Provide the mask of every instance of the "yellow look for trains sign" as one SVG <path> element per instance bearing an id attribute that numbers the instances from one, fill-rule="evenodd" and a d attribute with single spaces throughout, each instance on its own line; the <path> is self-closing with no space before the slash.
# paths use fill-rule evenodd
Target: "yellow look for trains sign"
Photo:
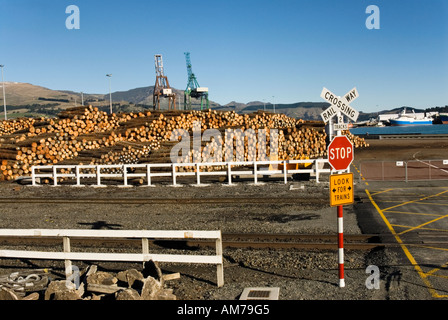
<path id="1" fill-rule="evenodd" d="M 348 173 L 344 174 L 340 174 L 330 175 L 330 206 L 336 206 L 350 204 L 354 203 L 353 180 L 353 173 Z"/>

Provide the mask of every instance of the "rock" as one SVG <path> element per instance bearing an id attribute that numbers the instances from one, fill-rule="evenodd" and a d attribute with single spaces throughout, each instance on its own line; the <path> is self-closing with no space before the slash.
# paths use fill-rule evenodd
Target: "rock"
<path id="1" fill-rule="evenodd" d="M 52 301 L 53 300 L 79 300 L 82 298 L 74 291 L 58 291 L 54 293 Z"/>
<path id="2" fill-rule="evenodd" d="M 35 292 L 32 293 L 28 295 L 21 299 L 24 300 L 39 300 L 39 293 Z"/>
<path id="3" fill-rule="evenodd" d="M 75 285 L 71 282 L 63 280 L 58 280 L 56 281 L 52 281 L 48 286 L 45 292 L 45 300 L 77 300 L 81 298 L 77 293 Z"/>
<path id="4" fill-rule="evenodd" d="M 110 273 L 106 272 L 99 271 L 88 276 L 87 279 L 87 284 L 91 284 L 112 285 L 117 283 L 118 279 Z"/>
<path id="5" fill-rule="evenodd" d="M 93 300 L 97 301 L 98 300 L 102 300 L 103 296 L 104 297 L 106 296 L 103 294 L 98 295 L 93 293 L 90 299 Z"/>
<path id="6" fill-rule="evenodd" d="M 117 275 L 117 279 L 120 281 L 128 283 L 129 288 L 131 288 L 136 280 L 144 281 L 144 277 L 142 273 L 135 269 L 130 269 L 128 270 L 119 272 Z"/>
<path id="7" fill-rule="evenodd" d="M 163 282 L 162 277 L 162 272 L 157 262 L 152 261 L 154 260 L 149 260 L 144 263 L 144 269 L 143 271 L 144 277 L 152 277 L 162 282 Z"/>
<path id="8" fill-rule="evenodd" d="M 4 288 L 0 288 L 0 300 L 21 300 L 14 291 L 3 287 Z"/>
<path id="9" fill-rule="evenodd" d="M 131 288 L 128 288 L 124 290 L 121 290 L 115 294 L 115 299 L 118 300 L 142 300 L 141 296 L 139 294 L 136 290 Z"/>
<path id="10" fill-rule="evenodd" d="M 157 300 L 177 300 L 177 297 L 172 293 L 172 289 L 164 289 L 160 290 L 156 297 Z"/>
<path id="11" fill-rule="evenodd" d="M 162 284 L 158 281 L 152 277 L 147 277 L 147 278 L 143 280 L 143 287 L 141 292 L 141 296 L 143 300 L 155 300 L 159 292 L 162 288 Z"/>

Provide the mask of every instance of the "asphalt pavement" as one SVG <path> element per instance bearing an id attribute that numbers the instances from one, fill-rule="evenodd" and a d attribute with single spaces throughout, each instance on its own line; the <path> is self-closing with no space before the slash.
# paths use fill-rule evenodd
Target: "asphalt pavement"
<path id="1" fill-rule="evenodd" d="M 381 240 L 386 243 L 395 243 L 400 257 L 399 264 L 403 267 L 412 267 L 419 277 L 422 284 L 421 288 L 427 291 L 432 299 L 448 299 L 448 181 L 442 180 L 404 182 L 406 181 L 369 181 L 364 178 L 354 165 L 355 181 L 355 198 L 354 209 L 357 215 L 359 225 L 363 233 L 381 234 Z"/>

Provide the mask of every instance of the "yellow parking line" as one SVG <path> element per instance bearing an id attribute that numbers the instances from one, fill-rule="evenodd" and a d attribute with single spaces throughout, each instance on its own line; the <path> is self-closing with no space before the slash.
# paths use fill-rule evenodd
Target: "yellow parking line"
<path id="1" fill-rule="evenodd" d="M 416 202 L 416 204 L 419 204 L 432 205 L 448 206 L 448 203 L 442 203 L 426 202 Z"/>
<path id="2" fill-rule="evenodd" d="M 448 230 L 447 229 L 433 228 L 428 228 L 420 227 L 421 230 L 436 231 L 448 232 Z M 395 227 L 411 229 L 411 228 L 415 228 L 412 226 L 401 225 L 395 224 L 391 224 L 391 226 Z"/>
<path id="3" fill-rule="evenodd" d="M 416 215 L 429 216 L 442 216 L 441 214 L 429 213 L 412 212 L 398 211 L 388 210 L 387 213 L 391 213 L 408 214 Z"/>
<path id="4" fill-rule="evenodd" d="M 446 268 L 448 265 L 448 263 L 446 263 L 442 265 L 438 268 L 436 268 L 426 273 L 426 276 L 434 276 L 434 274 L 443 268 Z M 448 278 L 447 276 L 435 275 L 436 276 L 446 278 Z M 445 250 L 447 250 L 446 248 Z"/>
<path id="5" fill-rule="evenodd" d="M 441 278 L 446 279 L 448 279 L 448 276 L 433 274 L 431 275 L 427 275 L 429 276 Z"/>
<path id="6" fill-rule="evenodd" d="M 371 194 L 373 196 L 383 193 L 393 190 L 395 189 L 391 188 L 389 189 L 388 189 L 381 191 L 376 192 Z"/>
<path id="7" fill-rule="evenodd" d="M 400 232 L 399 235 L 401 235 L 410 231 L 416 230 L 421 228 L 427 225 L 442 219 L 448 217 L 448 215 L 444 215 L 444 216 L 439 217 L 435 219 L 429 221 L 422 224 L 421 225 L 410 228 L 407 230 Z"/>
<path id="8" fill-rule="evenodd" d="M 440 192 L 440 193 L 428 196 L 422 198 L 409 201 L 393 206 L 383 209 L 383 211 L 386 211 L 391 209 L 394 208 L 408 204 L 413 203 L 418 203 L 419 201 L 423 201 L 430 198 L 436 197 L 447 192 L 448 192 L 448 190 L 447 190 Z"/>
<path id="9" fill-rule="evenodd" d="M 412 255 L 405 244 L 403 242 L 399 235 L 396 233 L 394 229 L 385 216 L 382 209 L 381 210 L 373 199 L 369 191 L 366 188 L 365 191 L 371 202 L 378 212 L 382 218 L 386 225 L 397 241 L 400 245 L 402 249 L 406 256 L 414 267 L 417 272 L 433 297 L 439 298 L 443 298 L 448 297 L 448 295 L 439 295 L 432 285 L 428 280 L 425 274 Z"/>

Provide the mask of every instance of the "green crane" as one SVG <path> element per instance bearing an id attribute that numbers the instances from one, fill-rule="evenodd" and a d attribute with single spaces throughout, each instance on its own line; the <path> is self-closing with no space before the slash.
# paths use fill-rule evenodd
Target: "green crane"
<path id="1" fill-rule="evenodd" d="M 190 58 L 190 53 L 185 51 L 186 62 L 187 66 L 188 80 L 187 87 L 184 92 L 184 107 L 187 111 L 187 109 L 192 109 L 191 100 L 192 96 L 194 98 L 201 99 L 201 111 L 205 107 L 209 110 L 208 87 L 200 87 L 198 82 L 193 72 L 192 73 L 192 68 Z"/>

